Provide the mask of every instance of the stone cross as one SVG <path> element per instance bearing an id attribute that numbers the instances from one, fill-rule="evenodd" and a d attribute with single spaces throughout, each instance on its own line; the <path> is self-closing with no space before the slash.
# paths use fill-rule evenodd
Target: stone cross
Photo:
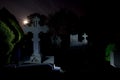
<path id="1" fill-rule="evenodd" d="M 40 26 L 39 23 L 40 19 L 38 17 L 34 17 L 32 21 L 34 23 L 30 26 L 28 26 L 26 25 L 23 29 L 23 30 L 25 33 L 32 32 L 33 34 L 33 40 L 32 38 L 33 44 L 33 53 L 31 57 L 30 58 L 30 62 L 35 63 L 41 63 L 41 56 L 40 51 L 40 47 L 39 40 L 40 42 L 39 35 L 40 31 L 41 32 L 45 33 L 49 30 L 47 26 Z"/>
<path id="2" fill-rule="evenodd" d="M 88 42 L 87 37 L 89 36 L 85 34 L 87 33 L 85 33 L 81 36 L 84 38 L 82 41 L 83 44 L 87 44 Z"/>

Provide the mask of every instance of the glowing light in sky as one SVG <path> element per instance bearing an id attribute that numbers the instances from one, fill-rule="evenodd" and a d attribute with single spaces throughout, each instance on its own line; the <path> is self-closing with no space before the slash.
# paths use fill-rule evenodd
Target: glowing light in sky
<path id="1" fill-rule="evenodd" d="M 26 19 L 24 20 L 23 21 L 24 26 L 25 25 L 29 23 L 29 21 L 30 20 Z"/>

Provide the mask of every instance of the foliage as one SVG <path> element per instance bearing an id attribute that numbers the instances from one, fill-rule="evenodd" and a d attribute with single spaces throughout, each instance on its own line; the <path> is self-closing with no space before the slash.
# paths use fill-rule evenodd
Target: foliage
<path id="1" fill-rule="evenodd" d="M 3 61 L 2 63 L 5 64 L 3 62 L 5 61 L 8 62 L 9 61 L 10 63 L 10 58 L 13 54 L 13 51 L 17 43 L 19 43 L 22 38 L 24 33 L 23 33 L 22 29 L 19 24 L 17 20 L 14 15 L 13 15 L 5 8 L 4 8 L 0 10 L 0 52 L 1 50 L 0 55 L 0 60 L 2 60 Z M 0 62 L 1 64 L 1 61 Z"/>
<path id="2" fill-rule="evenodd" d="M 115 44 L 109 44 L 106 49 L 105 57 L 106 55 L 105 59 L 106 61 L 110 61 L 110 53 L 115 50 Z"/>
<path id="3" fill-rule="evenodd" d="M 18 22 L 15 16 L 9 12 L 6 8 L 4 8 L 0 10 L 0 20 L 4 22 L 6 24 L 7 24 L 10 29 L 11 30 L 12 30 L 15 35 L 14 43 L 20 42 L 19 41 L 21 36 L 22 38 L 23 34 L 23 31 Z"/>
<path id="4" fill-rule="evenodd" d="M 14 20 L 10 19 L 9 20 L 11 24 L 16 30 L 18 34 L 19 35 L 15 37 L 17 38 L 16 43 L 18 43 L 20 41 L 23 36 L 23 33 L 20 28 L 20 25 L 15 22 Z"/>
<path id="5" fill-rule="evenodd" d="M 8 59 L 7 59 L 8 57 L 10 62 L 10 54 L 11 56 L 10 52 L 11 53 L 13 49 L 15 44 L 13 42 L 14 38 L 15 40 L 15 35 L 13 34 L 13 30 L 12 32 L 9 28 L 4 22 L 0 21 L 0 52 L 1 50 L 0 55 L 0 64 L 4 64 L 8 63 Z"/>
<path id="6" fill-rule="evenodd" d="M 15 37 L 16 36 L 12 33 L 14 32 L 9 29 L 9 28 L 4 22 L 0 21 L 0 43 L 3 44 L 2 47 L 0 47 L 1 48 L 4 48 L 1 50 L 0 51 L 4 51 L 8 54 L 11 50 L 12 51 L 14 44 L 15 43 L 12 43 Z M 5 43 L 5 47 L 3 47 L 4 45 Z"/>

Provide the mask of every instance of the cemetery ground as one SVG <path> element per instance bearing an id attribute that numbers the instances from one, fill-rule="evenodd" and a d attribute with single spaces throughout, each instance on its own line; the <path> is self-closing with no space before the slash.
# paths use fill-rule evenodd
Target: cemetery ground
<path id="1" fill-rule="evenodd" d="M 83 75 L 87 75 L 92 72 L 102 72 L 104 75 L 104 72 L 119 72 L 119 69 L 116 68 L 116 69 L 112 67 L 108 64 L 106 66 L 106 71 L 104 71 L 103 66 L 103 64 L 100 64 L 102 62 L 98 62 L 100 63 L 98 64 L 97 64 L 95 59 L 96 59 L 95 55 L 92 55 L 89 53 L 91 49 L 88 48 L 88 46 L 83 46 L 85 47 L 76 47 L 67 49 L 62 51 L 63 52 L 59 55 L 56 55 L 55 60 L 55 64 L 60 66 L 63 70 L 65 72 L 61 72 L 58 70 L 53 70 L 53 67 L 49 64 L 32 64 L 16 65 L 11 65 L 5 68 L 1 68 L 0 73 L 0 77 L 7 78 L 7 77 L 12 78 L 36 78 L 34 79 L 40 78 L 44 80 L 47 79 L 57 80 L 61 80 L 66 77 L 66 76 L 69 77 L 71 76 L 67 76 L 68 75 L 66 74 L 75 75 L 73 74 L 77 75 L 80 75 L 82 73 Z"/>

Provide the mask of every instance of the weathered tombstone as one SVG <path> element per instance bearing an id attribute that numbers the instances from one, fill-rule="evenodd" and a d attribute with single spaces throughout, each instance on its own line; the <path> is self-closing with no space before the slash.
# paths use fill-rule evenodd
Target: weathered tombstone
<path id="1" fill-rule="evenodd" d="M 62 41 L 60 37 L 56 35 L 53 35 L 51 38 L 52 45 L 53 44 L 57 44 L 55 45 L 60 46 L 61 45 L 61 41 Z"/>
<path id="2" fill-rule="evenodd" d="M 111 52 L 110 55 L 110 64 L 111 66 L 116 67 L 115 64 L 114 53 L 115 52 Z"/>
<path id="3" fill-rule="evenodd" d="M 25 25 L 23 29 L 24 33 L 32 32 L 33 34 L 33 40 L 32 38 L 33 44 L 33 53 L 31 57 L 30 56 L 30 61 L 27 62 L 34 63 L 41 63 L 41 54 L 39 40 L 40 42 L 39 33 L 41 32 L 45 33 L 49 30 L 47 26 L 40 26 L 39 23 L 40 20 L 37 16 L 33 18 L 32 21 L 33 22 L 31 26 Z"/>
<path id="4" fill-rule="evenodd" d="M 70 38 L 70 47 L 75 46 L 82 45 L 82 43 L 78 41 L 78 34 L 72 35 L 71 33 Z"/>
<path id="5" fill-rule="evenodd" d="M 110 57 L 110 65 L 116 68 L 120 68 L 120 52 L 111 52 Z"/>

